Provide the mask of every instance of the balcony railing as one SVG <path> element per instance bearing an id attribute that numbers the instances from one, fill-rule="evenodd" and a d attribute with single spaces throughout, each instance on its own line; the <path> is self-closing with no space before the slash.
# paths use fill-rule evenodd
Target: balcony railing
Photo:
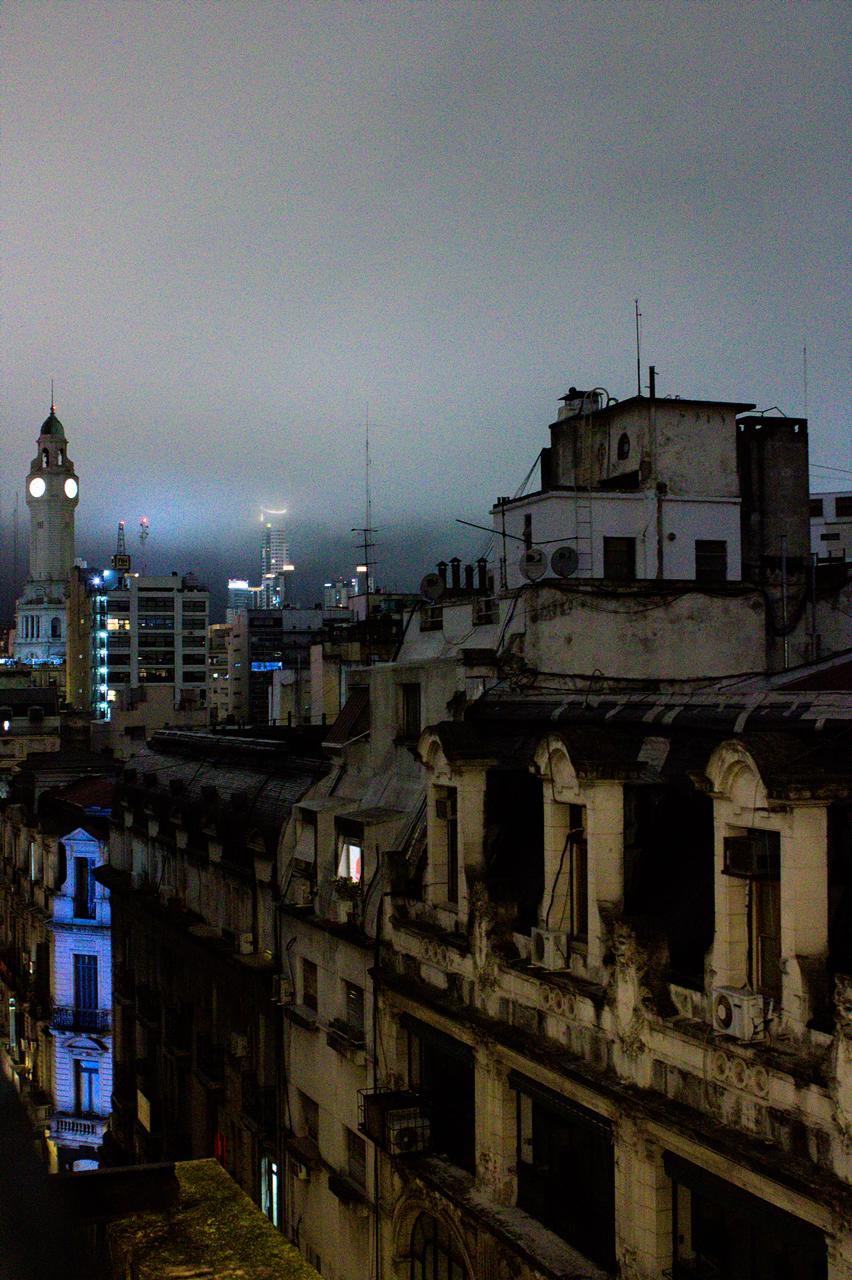
<path id="1" fill-rule="evenodd" d="M 105 1126 L 106 1120 L 91 1120 L 80 1118 L 62 1118 L 54 1116 L 51 1122 L 51 1128 L 57 1136 L 91 1137 L 100 1138 Z"/>
<path id="2" fill-rule="evenodd" d="M 94 1031 L 104 1032 L 110 1030 L 112 1017 L 111 1010 L 93 1009 L 53 1005 L 51 1024 L 58 1029 Z"/>

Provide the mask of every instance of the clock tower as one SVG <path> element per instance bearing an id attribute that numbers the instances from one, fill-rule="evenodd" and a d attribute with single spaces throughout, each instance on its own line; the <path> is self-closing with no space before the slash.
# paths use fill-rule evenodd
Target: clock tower
<path id="1" fill-rule="evenodd" d="M 64 428 L 51 404 L 50 414 L 41 427 L 38 439 L 38 452 L 31 464 L 26 483 L 26 500 L 30 513 L 29 574 L 16 608 L 15 656 L 25 661 L 63 660 L 66 652 L 66 603 L 70 573 L 74 559 L 74 513 L 79 500 L 78 478 L 68 455 Z"/>

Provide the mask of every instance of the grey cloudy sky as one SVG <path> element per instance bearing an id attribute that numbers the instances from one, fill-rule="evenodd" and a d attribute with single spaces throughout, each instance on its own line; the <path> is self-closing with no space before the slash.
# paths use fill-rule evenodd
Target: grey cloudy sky
<path id="1" fill-rule="evenodd" d="M 215 543 L 226 553 L 253 525 L 259 503 L 289 506 L 294 526 L 347 530 L 362 521 L 364 404 L 372 419 L 375 520 L 391 532 L 425 519 L 482 518 L 496 494 L 514 490 L 547 437 L 546 426 L 567 384 L 602 384 L 620 398 L 634 391 L 633 297 L 643 308 L 643 363 L 657 363 L 659 393 L 749 400 L 802 412 L 802 344 L 808 342 L 812 458 L 852 470 L 848 426 L 846 186 L 848 5 L 833 3 L 428 3 L 93 2 L 5 0 L 2 11 L 2 435 L 0 511 L 5 517 L 34 450 L 34 433 L 47 408 L 51 375 L 81 480 L 80 543 L 148 513 L 155 541 Z M 852 475 L 815 471 L 815 488 L 852 487 Z"/>

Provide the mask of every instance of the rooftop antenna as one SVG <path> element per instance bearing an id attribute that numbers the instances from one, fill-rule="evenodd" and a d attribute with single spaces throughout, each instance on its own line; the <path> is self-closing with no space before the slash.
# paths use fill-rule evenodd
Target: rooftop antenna
<path id="1" fill-rule="evenodd" d="M 806 343 L 803 347 L 803 388 L 804 410 L 803 415 L 807 420 L 808 412 L 808 376 L 807 353 Z"/>
<path id="2" fill-rule="evenodd" d="M 365 524 L 367 529 L 372 529 L 372 511 L 370 477 L 370 451 L 369 428 L 369 405 L 367 401 L 365 410 Z"/>
<path id="3" fill-rule="evenodd" d="M 115 552 L 111 560 L 111 567 L 119 572 L 126 572 L 130 570 L 131 566 L 131 559 L 127 551 L 125 528 L 125 521 L 119 520 L 118 526 Z"/>
<path id="4" fill-rule="evenodd" d="M 19 581 L 19 492 L 15 491 L 15 497 L 13 515 L 13 568 L 16 585 Z"/>
<path id="5" fill-rule="evenodd" d="M 375 532 L 372 522 L 372 510 L 370 476 L 369 417 L 369 406 L 367 403 L 365 417 L 365 526 L 353 528 L 352 531 L 361 535 L 362 562 L 356 567 L 356 573 L 363 573 L 365 579 L 366 617 L 369 619 L 371 573 L 376 563 L 373 553 L 376 545 L 372 537 Z"/>
<path id="6" fill-rule="evenodd" d="M 144 549 L 149 535 L 150 527 L 150 522 L 148 517 L 143 515 L 140 519 L 139 524 L 139 534 L 140 550 L 144 553 Z M 140 571 L 143 576 L 147 573 L 147 561 L 144 561 L 140 567 Z"/>
<path id="7" fill-rule="evenodd" d="M 642 392 L 641 383 L 641 360 L 640 327 L 641 313 L 639 307 L 639 299 L 634 298 L 635 320 L 636 350 L 637 395 L 641 396 Z"/>

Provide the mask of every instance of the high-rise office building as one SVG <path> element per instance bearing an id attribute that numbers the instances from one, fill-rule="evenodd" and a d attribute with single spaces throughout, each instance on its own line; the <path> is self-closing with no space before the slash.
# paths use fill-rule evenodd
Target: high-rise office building
<path id="1" fill-rule="evenodd" d="M 262 598 L 263 588 L 259 586 L 251 586 L 247 580 L 232 578 L 228 580 L 226 619 L 229 623 L 234 620 L 234 616 L 237 612 L 262 607 Z"/>
<path id="2" fill-rule="evenodd" d="M 275 510 L 263 509 L 261 513 L 262 528 L 261 551 L 261 607 L 266 609 L 281 608 L 287 605 L 286 575 L 293 571 L 294 566 L 290 563 L 284 525 L 285 510 Z"/>

